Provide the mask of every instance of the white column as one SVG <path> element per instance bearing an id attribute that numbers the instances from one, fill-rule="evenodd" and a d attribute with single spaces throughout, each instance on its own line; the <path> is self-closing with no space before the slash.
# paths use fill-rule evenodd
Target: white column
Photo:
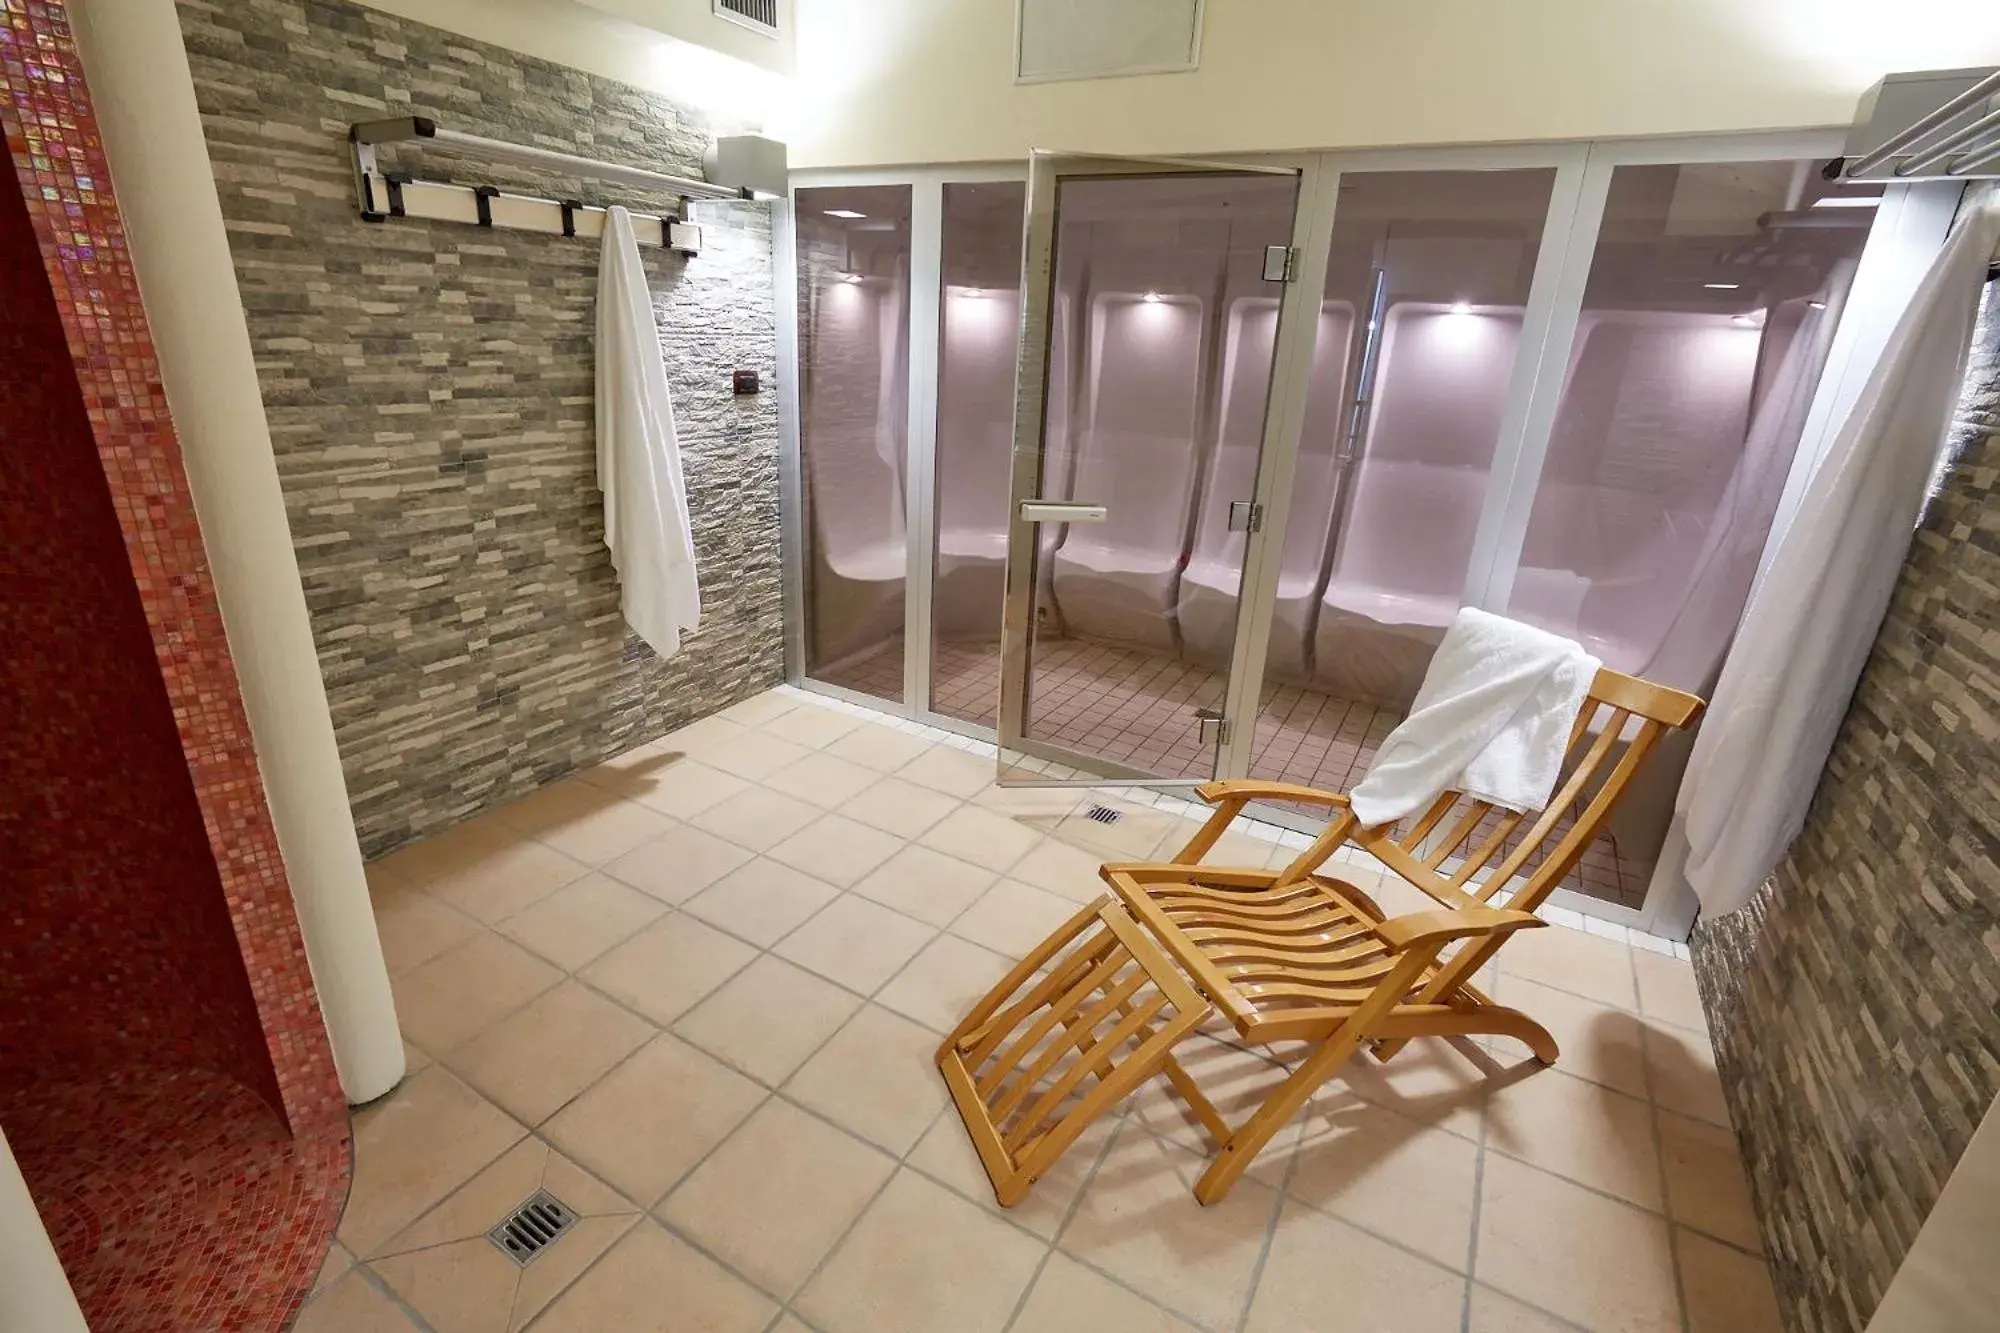
<path id="1" fill-rule="evenodd" d="M 390 1091 L 404 1073 L 404 1056 L 294 553 L 252 352 L 174 0 L 72 0 L 69 9 L 149 321 L 279 842 L 343 1091 L 357 1105 Z"/>
<path id="2" fill-rule="evenodd" d="M 35 1205 L 3 1135 L 0 1135 L 0 1329 L 34 1330 L 38 1333 L 89 1333 L 89 1329 Z"/>

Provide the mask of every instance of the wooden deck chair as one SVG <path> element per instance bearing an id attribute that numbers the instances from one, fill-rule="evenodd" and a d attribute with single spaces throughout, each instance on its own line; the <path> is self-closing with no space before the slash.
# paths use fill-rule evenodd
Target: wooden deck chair
<path id="1" fill-rule="evenodd" d="M 1540 812 L 1510 813 L 1452 791 L 1400 825 L 1359 829 L 1344 796 L 1286 783 L 1218 780 L 1196 790 L 1216 811 L 1169 864 L 1106 864 L 1100 873 L 1112 890 L 1058 928 L 987 994 L 937 1051 L 938 1065 L 1003 1207 L 1015 1204 L 1091 1122 L 1152 1076 L 1163 1073 L 1218 1149 L 1194 1191 L 1203 1204 L 1220 1200 L 1275 1132 L 1363 1045 L 1387 1061 L 1412 1037 L 1495 1033 L 1520 1039 L 1545 1065 L 1557 1059 L 1557 1044 L 1539 1022 L 1484 995 L 1471 980 L 1514 930 L 1543 924 L 1533 912 L 1583 857 L 1645 757 L 1667 730 L 1690 725 L 1704 707 L 1700 698 L 1605 669 L 1597 675 L 1570 737 L 1564 771 L 1550 804 Z M 1229 1125 L 1171 1050 L 1217 1009 L 1247 1042 L 1305 1041 L 1309 1049 L 1243 1124 Z M 1331 822 L 1313 844 L 1280 870 L 1228 869 L 1199 864 L 1247 804 L 1256 800 L 1300 802 L 1329 809 Z M 1343 844 L 1352 842 L 1437 903 L 1438 908 L 1388 919 L 1368 893 L 1320 869 Z"/>

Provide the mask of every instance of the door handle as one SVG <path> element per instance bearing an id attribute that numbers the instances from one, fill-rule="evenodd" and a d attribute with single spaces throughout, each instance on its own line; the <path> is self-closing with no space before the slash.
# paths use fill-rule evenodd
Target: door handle
<path id="1" fill-rule="evenodd" d="M 1022 521 L 1033 523 L 1061 523 L 1102 522 L 1108 518 L 1108 509 L 1106 505 L 1061 501 L 1037 500 L 1023 500 L 1019 507 L 1019 516 Z"/>

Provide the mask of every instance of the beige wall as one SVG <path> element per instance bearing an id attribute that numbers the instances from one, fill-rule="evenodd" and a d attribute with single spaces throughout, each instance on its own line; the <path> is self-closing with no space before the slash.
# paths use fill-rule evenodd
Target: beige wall
<path id="1" fill-rule="evenodd" d="M 1880 75 L 1894 70 L 2000 64 L 2000 5 L 1990 0 L 1207 0 L 1201 68 L 1195 73 L 1022 86 L 1012 83 L 1014 0 L 799 0 L 797 113 L 787 133 L 797 167 L 1013 159 L 1036 147 L 1122 152 L 1187 152 L 1631 136 L 1819 126 L 1851 121 L 1857 96 Z"/>

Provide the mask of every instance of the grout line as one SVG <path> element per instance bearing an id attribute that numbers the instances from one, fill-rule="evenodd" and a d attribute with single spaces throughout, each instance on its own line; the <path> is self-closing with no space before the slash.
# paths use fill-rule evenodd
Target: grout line
<path id="1" fill-rule="evenodd" d="M 1678 1226 L 1671 1212 L 1670 1185 L 1660 1124 L 1661 1109 L 1654 1094 L 1652 1079 L 1652 1061 L 1647 1058 L 1646 1035 L 1641 1033 L 1641 1077 L 1648 1107 L 1648 1124 L 1655 1153 L 1661 1194 L 1661 1212 L 1667 1231 L 1668 1256 L 1673 1275 L 1673 1285 L 1681 1333 L 1690 1333 L 1690 1313 L 1679 1243 Z M 1636 957 L 1629 959 L 1635 995 L 1640 992 Z"/>
<path id="2" fill-rule="evenodd" d="M 1476 1151 L 1472 1202 L 1465 1273 L 1466 1278 L 1461 1319 L 1461 1333 L 1471 1333 L 1472 1303 L 1473 1291 L 1477 1281 L 1478 1243 L 1482 1213 L 1486 1163 L 1490 1130 L 1490 1106 L 1482 1104 L 1479 1109 L 1480 1125 Z M 1496 997 L 1500 988 L 1496 985 L 1494 989 Z"/>

